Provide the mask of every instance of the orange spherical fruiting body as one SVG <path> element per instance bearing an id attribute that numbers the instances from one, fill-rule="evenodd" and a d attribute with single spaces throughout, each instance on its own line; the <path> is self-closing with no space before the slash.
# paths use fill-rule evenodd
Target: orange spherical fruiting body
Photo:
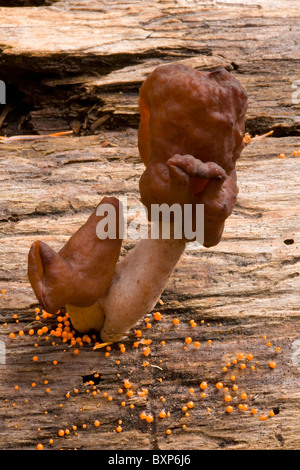
<path id="1" fill-rule="evenodd" d="M 146 420 L 149 424 L 150 423 L 154 420 L 154 418 L 151 414 L 146 416 Z"/>
<path id="2" fill-rule="evenodd" d="M 266 421 L 268 418 L 268 416 L 266 415 L 262 415 L 258 418 L 262 421 Z"/>
<path id="3" fill-rule="evenodd" d="M 128 380 L 130 379 L 125 379 L 124 382 L 124 386 L 126 389 L 130 389 L 132 387 L 132 383 Z"/>

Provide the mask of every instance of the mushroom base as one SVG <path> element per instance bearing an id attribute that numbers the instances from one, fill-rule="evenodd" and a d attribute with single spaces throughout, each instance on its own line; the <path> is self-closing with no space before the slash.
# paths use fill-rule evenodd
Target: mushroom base
<path id="1" fill-rule="evenodd" d="M 69 304 L 65 305 L 66 309 L 70 316 L 71 321 L 73 326 L 78 332 L 83 333 L 87 333 L 93 330 L 98 331 L 102 329 L 104 322 L 104 311 L 100 306 L 98 302 L 97 302 L 92 305 L 88 307 L 79 307 Z"/>
<path id="2" fill-rule="evenodd" d="M 130 329 L 141 319 L 153 310 L 162 293 L 173 270 L 180 258 L 185 248 L 186 240 L 182 239 L 153 239 L 149 238 L 140 240 L 134 248 L 118 263 L 110 286 L 106 294 L 90 307 L 77 307 L 70 304 L 66 305 L 73 327 L 82 334 L 91 331 L 100 332 L 101 339 L 105 342 L 110 341 L 114 342 L 122 340 L 127 336 Z"/>

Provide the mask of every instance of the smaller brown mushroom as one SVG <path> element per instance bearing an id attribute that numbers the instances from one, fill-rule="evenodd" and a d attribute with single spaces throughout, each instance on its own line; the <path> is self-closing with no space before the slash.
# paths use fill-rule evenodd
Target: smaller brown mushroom
<path id="1" fill-rule="evenodd" d="M 36 296 L 40 303 L 47 312 L 54 313 L 64 306 L 70 304 L 74 307 L 75 313 L 78 307 L 82 313 L 82 307 L 87 308 L 89 312 L 93 312 L 94 320 L 90 318 L 91 314 L 82 314 L 73 319 L 74 326 L 86 331 L 97 322 L 98 326 L 103 320 L 101 312 L 91 309 L 92 305 L 104 294 L 110 285 L 121 249 L 122 239 L 118 237 L 119 231 L 118 219 L 121 208 L 118 199 L 111 197 L 104 197 L 97 208 L 88 219 L 86 223 L 71 237 L 63 248 L 57 253 L 45 243 L 39 240 L 34 242 L 30 249 L 28 257 L 28 277 Z M 97 226 L 104 218 L 104 214 L 98 216 L 99 209 L 105 205 L 111 206 L 115 209 L 116 217 L 116 237 L 112 239 L 100 239 L 97 235 Z"/>

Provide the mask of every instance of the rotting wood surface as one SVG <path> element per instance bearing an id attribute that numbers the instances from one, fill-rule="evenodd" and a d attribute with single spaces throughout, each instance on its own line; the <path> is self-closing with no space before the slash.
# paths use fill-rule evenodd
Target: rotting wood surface
<path id="1" fill-rule="evenodd" d="M 0 143 L 1 262 L 1 297 L 0 353 L 1 365 L 0 449 L 34 449 L 39 442 L 50 449 L 299 449 L 299 384 L 300 376 L 299 331 L 299 158 L 292 153 L 299 148 L 299 105 L 293 97 L 295 81 L 300 78 L 296 25 L 299 21 L 300 9 L 296 2 L 249 2 L 237 5 L 218 2 L 143 2 L 140 8 L 135 2 L 102 3 L 101 11 L 94 1 L 70 1 L 37 8 L 2 8 L 0 22 L 1 78 L 10 84 L 9 95 L 14 107 L 3 119 L 2 135 L 33 133 L 40 134 L 76 128 L 79 136 Z M 233 215 L 228 219 L 222 242 L 216 247 L 205 249 L 190 245 L 172 275 L 158 307 L 163 319 L 156 321 L 149 315 L 150 328 L 141 320 L 142 338 L 152 340 L 150 356 L 144 356 L 144 344 L 134 347 L 135 336 L 130 336 L 124 343 L 127 350 L 121 354 L 118 344 L 113 345 L 108 358 L 105 349 L 93 350 L 94 341 L 79 348 L 79 354 L 66 342 L 49 334 L 58 321 L 54 318 L 35 320 L 36 301 L 26 277 L 28 248 L 35 239 L 42 239 L 58 250 L 89 215 L 104 195 L 127 196 L 129 205 L 139 201 L 138 181 L 143 169 L 136 147 L 137 106 L 138 86 L 152 67 L 173 60 L 191 61 L 195 67 L 210 69 L 220 65 L 229 69 L 247 89 L 249 96 L 247 130 L 253 135 L 273 130 L 273 136 L 250 142 L 238 163 L 239 197 Z M 224 389 L 216 390 L 218 380 L 228 386 L 232 401 L 224 402 Z M 37 330 L 48 325 L 48 337 L 27 334 L 30 328 Z M 124 379 L 132 381 L 133 396 L 126 395 Z M 190 401 L 194 403 L 187 417 L 181 408 Z M 153 416 L 153 422 L 140 419 L 141 411 Z M 200 343 L 199 347 L 184 342 L 187 336 Z M 208 384 L 205 398 L 199 386 L 204 380 Z M 131 240 L 124 242 L 123 255 L 133 245 Z M 231 360 L 244 352 L 244 356 L 235 366 Z M 15 86 L 20 91 L 18 101 L 11 93 Z M 159 412 L 164 409 L 171 415 L 160 419 Z M 58 436 L 59 429 L 70 430 L 63 437 Z M 234 406 L 232 413 L 226 413 L 227 404 Z M 268 367 L 271 360 L 276 362 L 275 370 Z M 180 320 L 179 326 L 172 325 L 174 317 Z M 240 410 L 238 405 L 245 403 L 249 408 Z M 258 418 L 265 414 L 269 417 L 265 422 Z M 17 335 L 13 340 L 8 337 L 11 331 Z M 243 391 L 248 395 L 244 401 L 240 398 Z M 257 414 L 251 414 L 250 408 L 257 408 Z M 234 383 L 238 385 L 238 391 L 231 390 Z M 227 372 L 221 369 L 230 361 Z M 255 357 L 247 361 L 247 353 Z"/>

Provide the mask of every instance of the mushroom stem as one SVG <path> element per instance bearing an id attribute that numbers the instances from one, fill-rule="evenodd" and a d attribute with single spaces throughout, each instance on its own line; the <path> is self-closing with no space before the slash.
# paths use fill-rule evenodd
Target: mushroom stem
<path id="1" fill-rule="evenodd" d="M 185 248 L 186 240 L 182 239 L 177 239 L 151 238 L 150 233 L 148 238 L 141 239 L 138 243 L 130 252 L 116 267 L 115 273 L 110 287 L 107 292 L 99 301 L 105 313 L 105 318 L 103 327 L 101 331 L 101 337 L 103 341 L 118 341 L 127 334 L 129 329 L 133 327 L 136 323 L 153 309 L 166 285 L 168 279 L 181 256 Z"/>

